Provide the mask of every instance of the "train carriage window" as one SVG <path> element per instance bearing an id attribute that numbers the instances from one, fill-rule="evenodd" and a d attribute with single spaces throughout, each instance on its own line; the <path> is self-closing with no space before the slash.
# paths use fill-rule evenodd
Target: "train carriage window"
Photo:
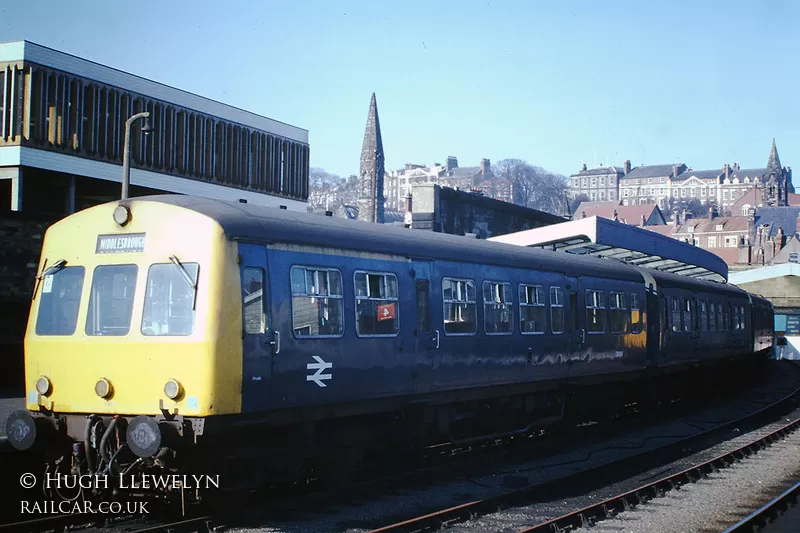
<path id="1" fill-rule="evenodd" d="M 682 331 L 682 325 L 681 318 L 682 320 L 681 303 L 682 299 L 674 297 L 671 300 L 671 327 L 673 332 L 678 332 Z"/>
<path id="2" fill-rule="evenodd" d="M 242 280 L 242 291 L 243 311 L 244 329 L 246 334 L 259 334 L 266 332 L 266 317 L 263 302 L 264 274 L 263 269 L 254 267 L 248 267 L 243 269 Z"/>
<path id="3" fill-rule="evenodd" d="M 428 280 L 422 279 L 415 280 L 417 316 L 417 330 L 426 332 L 430 330 L 429 301 L 429 284 Z"/>
<path id="4" fill-rule="evenodd" d="M 563 292 L 562 288 L 553 286 L 554 287 L 550 287 L 550 303 L 551 325 L 551 330 L 553 334 L 564 333 L 564 309 Z"/>
<path id="5" fill-rule="evenodd" d="M 629 316 L 627 308 L 626 296 L 625 293 L 611 292 L 609 294 L 610 305 L 609 322 L 610 333 L 626 333 L 628 328 L 628 320 Z"/>
<path id="6" fill-rule="evenodd" d="M 601 333 L 605 331 L 606 327 L 606 323 L 605 294 L 601 291 L 591 290 L 587 290 L 585 294 L 586 316 L 586 324 L 588 333 Z"/>
<path id="7" fill-rule="evenodd" d="M 165 264 L 154 264 L 150 266 L 145 291 L 145 297 L 141 331 L 144 336 L 186 336 L 192 334 L 195 316 L 195 290 L 198 277 L 199 267 L 197 263 Z"/>
<path id="8" fill-rule="evenodd" d="M 638 294 L 634 293 L 630 293 L 631 308 L 630 312 L 631 328 L 631 333 L 637 334 L 641 332 L 642 328 L 642 313 L 639 304 Z"/>
<path id="9" fill-rule="evenodd" d="M 43 277 L 41 281 L 41 298 L 37 315 L 36 330 L 36 335 L 71 335 L 75 332 L 76 328 L 85 271 L 83 267 L 65 267 Z"/>
<path id="10" fill-rule="evenodd" d="M 740 311 L 741 329 L 745 330 L 748 326 L 747 325 L 747 317 L 744 306 L 740 306 Z"/>
<path id="11" fill-rule="evenodd" d="M 120 336 L 127 335 L 130 329 L 132 309 L 138 269 L 136 265 L 103 265 L 95 268 L 94 272 L 85 328 L 85 333 L 90 336 Z"/>
<path id="12" fill-rule="evenodd" d="M 490 335 L 497 334 L 510 334 L 513 330 L 513 303 L 511 286 L 509 283 L 485 281 L 483 285 L 484 295 L 484 325 L 486 334 Z"/>
<path id="13" fill-rule="evenodd" d="M 692 311 L 693 303 L 691 299 L 685 299 L 683 302 L 683 331 L 687 332 L 691 331 L 693 322 L 692 317 Z"/>
<path id="14" fill-rule="evenodd" d="M 442 283 L 444 322 L 444 330 L 447 335 L 473 335 L 477 332 L 476 315 L 476 294 L 474 281 L 461 279 L 443 278 Z"/>
<path id="15" fill-rule="evenodd" d="M 398 294 L 397 279 L 394 273 L 356 271 L 354 275 L 356 303 L 356 331 L 359 336 L 397 336 L 399 329 Z"/>
<path id="16" fill-rule="evenodd" d="M 326 268 L 293 266 L 291 270 L 292 305 L 292 325 L 294 334 L 296 338 L 311 337 L 338 337 L 342 335 L 344 327 L 343 308 L 343 291 L 340 271 Z"/>
<path id="17" fill-rule="evenodd" d="M 701 331 L 708 331 L 708 314 L 707 303 L 705 300 L 701 300 L 700 305 L 700 325 Z"/>
<path id="18" fill-rule="evenodd" d="M 717 331 L 716 306 L 713 302 L 710 303 L 709 320 L 709 331 Z"/>
<path id="19" fill-rule="evenodd" d="M 736 305 L 733 308 L 733 314 L 734 326 L 737 331 L 741 329 L 741 324 L 739 312 L 739 307 L 740 306 Z"/>
<path id="20" fill-rule="evenodd" d="M 718 303 L 717 306 L 717 330 L 720 331 L 724 331 L 725 325 L 724 327 L 723 305 L 724 304 Z"/>
<path id="21" fill-rule="evenodd" d="M 523 334 L 544 334 L 546 327 L 546 312 L 544 298 L 544 291 L 542 286 L 519 284 L 519 291 L 520 319 L 520 329 Z"/>
<path id="22" fill-rule="evenodd" d="M 726 319 L 727 329 L 732 332 L 735 328 L 734 327 L 734 319 L 732 311 L 732 307 L 730 303 L 726 306 Z"/>

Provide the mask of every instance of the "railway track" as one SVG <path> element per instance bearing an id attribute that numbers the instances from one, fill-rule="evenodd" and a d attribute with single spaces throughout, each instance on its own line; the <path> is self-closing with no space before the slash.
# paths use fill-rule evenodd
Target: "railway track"
<path id="1" fill-rule="evenodd" d="M 777 530 L 788 531 L 792 531 L 792 529 L 784 528 L 780 527 L 781 522 L 779 518 L 793 507 L 795 507 L 800 499 L 800 482 L 798 482 L 778 496 L 774 498 L 764 505 L 737 523 L 725 530 L 723 533 L 755 533 L 761 531 L 765 531 L 770 524 L 777 523 Z"/>
<path id="2" fill-rule="evenodd" d="M 712 436 L 755 421 L 768 415 L 800 397 L 800 388 L 776 402 L 744 417 L 673 442 L 668 445 L 541 484 L 533 484 L 492 497 L 463 504 L 370 530 L 369 533 L 413 533 L 434 531 L 496 512 L 500 510 L 529 505 L 541 500 L 561 487 L 585 480 L 589 476 L 606 476 L 610 470 L 644 469 L 635 464 L 664 464 L 664 456 L 680 456 L 681 452 Z M 574 510 L 531 527 L 520 528 L 519 533 L 546 532 L 550 533 L 571 531 L 591 525 L 648 501 L 686 483 L 690 483 L 746 457 L 772 444 L 800 427 L 800 417 L 774 431 L 733 450 L 691 467 L 587 507 Z"/>
<path id="3" fill-rule="evenodd" d="M 220 527 L 213 524 L 211 517 L 207 516 L 192 517 L 173 521 L 166 521 L 161 523 L 137 524 L 131 522 L 134 518 L 127 520 L 123 518 L 118 518 L 110 522 L 97 523 L 92 519 L 85 516 L 71 514 L 73 515 L 58 515 L 17 522 L 0 526 L 0 532 L 7 533 L 32 533 L 59 532 L 83 526 L 87 529 L 94 527 L 100 527 L 104 529 L 111 527 L 125 527 L 126 533 L 216 533 L 220 532 Z"/>

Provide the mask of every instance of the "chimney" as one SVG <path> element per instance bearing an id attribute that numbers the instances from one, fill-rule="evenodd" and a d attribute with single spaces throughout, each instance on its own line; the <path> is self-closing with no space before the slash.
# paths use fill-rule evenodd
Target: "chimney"
<path id="1" fill-rule="evenodd" d="M 641 217 L 641 227 L 645 227 L 646 219 L 644 214 L 642 214 Z"/>
<path id="2" fill-rule="evenodd" d="M 678 176 L 678 165 L 673 165 L 673 177 L 675 180 Z"/>
<path id="3" fill-rule="evenodd" d="M 412 195 L 409 191 L 407 194 L 405 198 L 405 212 L 412 212 Z"/>
<path id="4" fill-rule="evenodd" d="M 491 171 L 491 164 L 489 159 L 483 158 L 480 163 L 481 173 L 484 176 Z"/>
<path id="5" fill-rule="evenodd" d="M 734 162 L 733 166 L 733 170 L 736 171 L 740 170 L 739 169 L 739 165 L 738 162 Z"/>
<path id="6" fill-rule="evenodd" d="M 713 206 L 709 206 L 708 213 L 708 218 L 709 220 L 713 220 L 714 216 L 714 211 Z"/>
<path id="7" fill-rule="evenodd" d="M 581 165 L 581 171 L 586 171 L 587 169 L 587 167 L 585 163 Z"/>
<path id="8" fill-rule="evenodd" d="M 782 249 L 784 242 L 784 235 L 782 227 L 779 227 L 778 229 L 776 241 L 777 251 L 779 251 Z"/>
<path id="9" fill-rule="evenodd" d="M 615 221 L 619 221 L 619 218 L 617 209 L 614 209 L 613 214 L 613 220 Z"/>
<path id="10" fill-rule="evenodd" d="M 680 214 L 678 209 L 675 209 L 673 215 L 673 220 L 676 227 L 677 228 L 681 223 L 681 219 Z"/>
<path id="11" fill-rule="evenodd" d="M 723 168 L 724 174 L 724 179 L 727 181 L 731 180 L 730 179 L 730 170 L 731 170 L 728 164 L 725 164 Z"/>
<path id="12" fill-rule="evenodd" d="M 684 223 L 690 218 L 687 214 L 687 209 L 685 208 L 683 208 L 682 213 L 682 218 L 684 222 Z"/>
<path id="13" fill-rule="evenodd" d="M 458 168 L 458 162 L 456 157 L 454 156 L 448 156 L 447 158 L 446 167 L 446 171 L 449 172 L 456 168 Z"/>
<path id="14" fill-rule="evenodd" d="M 629 160 L 625 160 L 623 169 L 624 171 L 624 175 L 626 175 L 630 173 L 631 169 L 631 161 Z"/>

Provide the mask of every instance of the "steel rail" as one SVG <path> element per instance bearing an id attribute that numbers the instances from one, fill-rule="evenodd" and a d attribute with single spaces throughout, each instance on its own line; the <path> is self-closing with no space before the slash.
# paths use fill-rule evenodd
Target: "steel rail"
<path id="1" fill-rule="evenodd" d="M 105 521 L 97 518 L 103 515 L 90 515 L 75 513 L 77 514 L 63 514 L 0 525 L 0 533 L 28 533 L 52 531 L 63 531 L 71 527 L 94 524 L 94 526 Z M 211 516 L 200 516 L 162 524 L 143 524 L 128 531 L 128 533 L 178 533 L 183 531 L 195 533 L 212 533 L 216 530 L 212 525 Z M 114 521 L 110 526 L 117 527 L 131 527 L 130 522 L 133 518 L 127 520 L 123 518 Z"/>
<path id="2" fill-rule="evenodd" d="M 501 509 L 529 504 L 532 497 L 538 493 L 545 495 L 548 489 L 563 483 L 584 478 L 589 474 L 616 467 L 635 461 L 639 461 L 663 455 L 669 449 L 680 450 L 692 442 L 696 442 L 745 423 L 753 421 L 779 408 L 800 395 L 800 387 L 771 404 L 735 420 L 727 422 L 662 446 L 539 484 L 533 484 L 489 498 L 470 502 L 371 530 L 367 533 L 412 533 L 438 530 L 448 524 L 459 522 L 496 512 Z M 561 525 L 576 527 L 590 523 L 590 518 L 596 508 L 601 513 L 614 508 L 610 503 L 614 498 L 549 521 L 524 531 L 529 532 L 538 531 L 559 532 Z M 624 507 L 641 501 L 640 494 L 644 487 L 616 497 Z M 770 438 L 769 435 L 725 455 L 733 457 L 736 453 L 745 456 L 750 454 L 741 451 L 753 446 L 758 442 Z M 666 479 L 649 484 L 656 486 L 662 491 L 672 487 Z M 697 466 L 670 477 L 675 478 L 681 475 L 690 479 Z M 799 419 L 770 434 L 774 435 L 800 424 Z M 716 458 L 706 463 L 712 463 L 721 458 Z M 709 465 L 712 469 L 718 467 Z"/>
<path id="3" fill-rule="evenodd" d="M 753 533 L 760 530 L 769 523 L 768 520 L 776 518 L 790 507 L 796 504 L 800 498 L 800 481 L 778 496 L 734 525 L 721 533 Z"/>
<path id="4" fill-rule="evenodd" d="M 593 525 L 599 521 L 625 511 L 687 483 L 691 483 L 747 457 L 768 446 L 800 428 L 800 417 L 776 430 L 741 447 L 713 458 L 700 464 L 689 467 L 679 472 L 603 501 L 529 528 L 521 529 L 518 533 L 560 532 Z"/>

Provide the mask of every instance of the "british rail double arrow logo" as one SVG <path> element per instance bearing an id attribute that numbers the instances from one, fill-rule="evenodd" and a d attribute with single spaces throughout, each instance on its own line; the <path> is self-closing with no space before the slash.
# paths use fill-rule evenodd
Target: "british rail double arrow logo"
<path id="1" fill-rule="evenodd" d="M 315 374 L 307 375 L 306 380 L 315 382 L 320 387 L 326 387 L 327 385 L 323 381 L 332 379 L 332 373 L 322 373 L 328 369 L 332 369 L 333 363 L 326 362 L 321 358 L 317 356 L 312 356 L 317 362 L 307 364 L 307 370 L 316 370 Z"/>

